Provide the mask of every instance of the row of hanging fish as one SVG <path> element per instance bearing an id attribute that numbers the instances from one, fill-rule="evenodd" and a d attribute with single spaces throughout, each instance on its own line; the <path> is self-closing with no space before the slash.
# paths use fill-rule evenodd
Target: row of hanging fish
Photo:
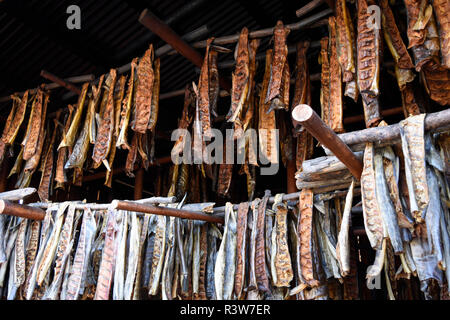
<path id="1" fill-rule="evenodd" d="M 155 56 L 151 45 L 143 57 L 134 59 L 131 64 L 131 71 L 127 82 L 127 75 L 118 76 L 116 69 L 111 69 L 109 74 L 101 76 L 97 84 L 84 83 L 76 106 L 69 105 L 63 120 L 58 110 L 53 122 L 46 121 L 46 112 L 50 94 L 39 88 L 33 97 L 27 90 L 21 99 L 14 95 L 12 108 L 4 128 L 0 144 L 0 161 L 8 153 L 12 156 L 14 142 L 27 112 L 27 107 L 31 105 L 27 127 L 21 147 L 9 176 L 18 174 L 16 188 L 24 188 L 30 184 L 33 173 L 37 170 L 42 172 L 39 187 L 40 200 L 48 200 L 53 188 L 64 188 L 69 181 L 68 170 L 73 169 L 73 185 L 82 185 L 83 170 L 99 168 L 103 163 L 107 171 L 105 185 L 111 187 L 112 179 L 112 169 L 117 149 L 129 150 L 125 166 L 127 175 L 132 176 L 137 161 L 141 161 L 146 169 L 154 158 L 154 138 L 159 106 L 160 62 Z M 130 142 L 128 137 L 129 127 L 134 133 Z M 61 142 L 56 141 L 61 136 Z"/>
<path id="2" fill-rule="evenodd" d="M 336 16 L 328 18 L 329 36 L 321 39 L 321 50 L 319 60 L 322 66 L 321 87 L 320 100 L 323 120 L 336 132 L 343 132 L 343 94 L 357 101 L 360 93 L 362 98 L 366 127 L 378 126 L 382 118 L 380 113 L 379 98 L 380 92 L 379 85 L 383 42 L 382 36 L 395 62 L 395 74 L 401 94 L 405 117 L 422 113 L 424 109 L 417 100 L 413 81 L 418 73 L 431 99 L 442 105 L 448 105 L 450 101 L 450 75 L 449 52 L 450 22 L 448 12 L 450 8 L 448 1 L 427 1 L 405 0 L 407 19 L 406 23 L 408 44 L 405 44 L 397 24 L 404 21 L 396 21 L 388 0 L 356 0 L 356 35 L 347 0 L 337 0 L 336 5 Z M 381 16 L 378 22 L 374 17 L 374 11 L 370 9 L 372 5 L 379 5 Z M 341 88 L 345 83 L 345 89 Z"/>
<path id="3" fill-rule="evenodd" d="M 384 267 L 388 281 L 389 298 L 395 300 L 396 294 L 391 282 L 401 278 L 409 279 L 412 275 L 418 277 L 426 299 L 431 299 L 436 286 L 443 288 L 450 278 L 450 262 L 449 187 L 447 177 L 447 147 L 441 137 L 435 137 L 424 133 L 424 122 L 425 114 L 413 115 L 400 122 L 401 146 L 378 148 L 371 143 L 367 143 L 364 153 L 364 167 L 361 179 L 361 192 L 365 230 L 371 245 L 376 252 L 374 264 L 368 268 L 366 277 L 368 282 L 379 276 Z M 394 265 L 394 255 L 399 256 L 401 265 Z M 387 125 L 383 121 L 379 125 Z"/>

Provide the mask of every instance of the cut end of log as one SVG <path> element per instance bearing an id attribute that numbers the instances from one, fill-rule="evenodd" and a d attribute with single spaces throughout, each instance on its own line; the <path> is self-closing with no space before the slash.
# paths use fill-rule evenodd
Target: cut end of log
<path id="1" fill-rule="evenodd" d="M 300 104 L 296 106 L 292 112 L 292 118 L 296 121 L 301 123 L 306 121 L 312 117 L 314 112 L 312 108 L 309 105 L 305 104 Z"/>
<path id="2" fill-rule="evenodd" d="M 143 10 L 140 15 L 138 19 L 138 20 L 141 24 L 147 14 L 148 13 L 148 9 L 147 8 Z"/>
<path id="3" fill-rule="evenodd" d="M 119 200 L 114 200 L 111 202 L 110 209 L 113 210 L 117 210 L 119 202 Z"/>

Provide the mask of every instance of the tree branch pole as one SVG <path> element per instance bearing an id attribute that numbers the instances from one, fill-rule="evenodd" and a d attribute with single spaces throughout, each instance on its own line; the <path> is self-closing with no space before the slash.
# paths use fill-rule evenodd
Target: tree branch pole
<path id="1" fill-rule="evenodd" d="M 372 142 L 379 146 L 384 146 L 399 143 L 401 139 L 400 134 L 400 126 L 398 123 L 393 125 L 371 128 L 339 134 L 338 137 L 344 143 L 352 148 L 352 150 L 362 150 L 367 142 Z M 427 114 L 424 121 L 424 130 L 431 132 L 444 132 L 450 130 L 450 108 L 442 111 Z M 324 146 L 334 153 L 327 145 Z"/>
<path id="2" fill-rule="evenodd" d="M 165 23 L 147 9 L 144 9 L 139 18 L 139 22 L 154 33 L 158 35 L 162 39 L 169 44 L 178 52 L 190 61 L 196 66 L 201 67 L 203 63 L 203 57 L 194 49 L 187 43 Z M 226 90 L 231 90 L 231 85 L 228 81 L 221 77 L 219 77 L 219 83 L 222 88 Z"/>
<path id="3" fill-rule="evenodd" d="M 298 129 L 298 125 L 301 125 L 324 146 L 331 150 L 342 163 L 344 163 L 355 178 L 360 179 L 363 167 L 363 163 L 355 155 L 345 143 L 325 124 L 311 107 L 305 104 L 297 105 L 292 112 L 292 116 L 294 127 Z"/>
<path id="4" fill-rule="evenodd" d="M 142 199 L 143 190 L 144 174 L 144 170 L 141 166 L 141 168 L 139 168 L 135 174 L 134 196 L 134 200 L 137 200 Z"/>
<path id="5" fill-rule="evenodd" d="M 224 222 L 223 217 L 212 215 L 205 214 L 201 212 L 192 211 L 165 207 L 149 206 L 133 202 L 114 200 L 111 204 L 111 209 L 115 209 L 146 213 L 153 214 L 176 217 L 180 218 L 191 219 L 223 224 Z"/>
<path id="6" fill-rule="evenodd" d="M 43 220 L 45 216 L 45 211 L 39 208 L 33 207 L 27 205 L 23 205 L 12 203 L 7 200 L 0 200 L 0 214 L 10 215 L 36 220 Z"/>
<path id="7" fill-rule="evenodd" d="M 60 85 L 73 92 L 79 95 L 81 94 L 81 90 L 73 84 L 64 80 L 49 72 L 45 70 L 41 70 L 41 71 L 40 75 L 45 78 Z"/>
<path id="8" fill-rule="evenodd" d="M 0 193 L 0 199 L 2 200 L 17 201 L 25 198 L 37 192 L 38 191 L 34 188 L 28 187 L 30 188 L 25 188 L 19 189 L 3 192 Z"/>

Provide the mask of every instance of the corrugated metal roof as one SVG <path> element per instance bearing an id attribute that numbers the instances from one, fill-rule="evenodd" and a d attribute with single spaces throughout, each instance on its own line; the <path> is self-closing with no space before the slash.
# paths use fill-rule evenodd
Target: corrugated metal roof
<path id="1" fill-rule="evenodd" d="M 139 15 L 144 8 L 148 8 L 163 21 L 168 21 L 170 25 L 178 34 L 182 35 L 206 24 L 210 31 L 210 36 L 221 36 L 239 33 L 243 26 L 253 30 L 274 26 L 275 22 L 280 19 L 286 24 L 296 22 L 295 10 L 308 2 L 307 0 L 297 2 L 272 0 L 239 1 L 225 0 L 220 1 L 204 0 L 187 1 L 183 0 L 162 1 L 158 0 L 147 1 L 137 0 L 69 0 L 3 0 L 0 4 L 0 97 L 19 91 L 35 87 L 47 80 L 40 77 L 40 71 L 44 69 L 62 78 L 91 73 L 97 76 L 131 61 L 133 57 L 141 55 L 151 42 L 156 48 L 166 44 L 138 22 Z M 185 84 L 198 79 L 194 65 L 179 55 L 166 55 L 161 60 L 161 93 L 183 88 Z M 81 7 L 81 30 L 68 30 L 66 26 L 67 13 L 66 8 L 73 3 Z M 288 39 L 291 44 L 303 38 L 318 39 L 327 31 L 323 26 L 319 32 L 312 34 L 310 30 L 292 32 Z M 58 100 L 66 89 L 58 89 L 53 92 L 51 110 L 55 109 L 65 102 Z M 224 54 L 220 53 L 219 61 L 233 60 L 233 53 Z M 182 8 L 190 4 L 196 7 L 187 14 L 181 16 Z M 261 51 L 271 45 L 270 38 L 265 38 L 260 47 Z M 1 103 L 0 109 L 3 114 L 8 111 L 10 103 Z M 225 70 L 223 75 L 231 77 L 231 70 Z M 325 3 L 315 11 L 327 8 Z M 234 49 L 234 45 L 229 45 L 230 49 Z"/>

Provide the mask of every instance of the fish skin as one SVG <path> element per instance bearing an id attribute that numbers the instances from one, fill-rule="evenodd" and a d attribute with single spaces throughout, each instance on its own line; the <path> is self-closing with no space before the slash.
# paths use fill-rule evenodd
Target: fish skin
<path id="1" fill-rule="evenodd" d="M 231 106 L 226 118 L 230 122 L 235 122 L 239 117 L 241 113 L 247 97 L 249 88 L 249 66 L 250 60 L 249 53 L 248 30 L 245 26 L 241 31 L 237 47 L 236 67 L 233 73 L 232 78 Z"/>
<path id="2" fill-rule="evenodd" d="M 371 283 L 373 278 L 377 277 L 381 272 L 383 268 L 386 252 L 387 240 L 386 238 L 382 240 L 382 244 L 380 249 L 376 250 L 376 254 L 375 259 L 373 265 L 371 265 L 367 268 L 366 275 L 366 282 L 368 286 Z"/>
<path id="3" fill-rule="evenodd" d="M 342 79 L 341 70 L 338 59 L 336 33 L 336 18 L 333 16 L 329 18 L 329 49 L 330 71 L 330 77 L 329 84 L 330 88 L 329 93 L 329 124 L 332 130 L 339 133 L 344 132 L 343 121 L 343 110 L 342 87 Z"/>
<path id="4" fill-rule="evenodd" d="M 276 279 L 275 286 L 280 287 L 289 287 L 294 275 L 288 246 L 287 227 L 287 214 L 288 212 L 286 204 L 278 202 L 274 204 L 274 209 L 276 209 L 276 213 L 275 218 L 276 222 L 275 226 L 276 234 L 276 252 L 275 257 Z"/>
<path id="5" fill-rule="evenodd" d="M 107 102 L 102 118 L 101 122 L 98 129 L 98 133 L 96 139 L 92 156 L 94 163 L 94 168 L 98 168 L 100 165 L 106 158 L 110 150 L 114 128 L 114 90 L 116 82 L 117 72 L 115 69 L 111 69 L 110 72 L 111 80 L 111 84 L 110 84 Z"/>
<path id="6" fill-rule="evenodd" d="M 132 143 L 127 155 L 125 167 L 125 173 L 126 173 L 128 177 L 133 178 L 134 176 L 134 167 L 137 155 L 138 147 L 138 139 L 139 133 L 135 133 L 132 139 Z"/>
<path id="7" fill-rule="evenodd" d="M 400 131 L 402 143 L 402 148 L 405 160 L 405 166 L 406 180 L 408 188 L 410 204 L 410 210 L 417 223 L 421 223 L 422 222 L 426 207 L 429 201 L 428 189 L 426 176 L 425 153 L 424 130 L 424 120 L 425 114 L 421 114 L 419 115 L 410 117 L 400 122 Z"/>
<path id="8" fill-rule="evenodd" d="M 270 196 L 270 191 L 266 190 L 264 196 L 258 206 L 258 216 L 256 224 L 257 233 L 256 236 L 256 242 L 255 263 L 256 279 L 258 287 L 258 290 L 265 292 L 270 292 L 268 277 L 266 269 L 265 245 L 264 240 L 265 213 L 268 199 Z"/>
<path id="9" fill-rule="evenodd" d="M 352 32 L 353 26 L 346 2 L 345 0 L 337 0 L 336 4 L 337 42 L 337 50 L 338 60 L 342 70 L 343 74 L 343 81 L 348 83 L 354 79 L 356 71 L 355 64 L 355 54 L 354 49 L 355 45 L 354 32 Z"/>
<path id="10" fill-rule="evenodd" d="M 140 291 L 143 283 L 142 281 L 144 274 L 143 269 L 145 249 L 144 245 L 145 245 L 147 238 L 149 226 L 150 219 L 150 215 L 145 215 L 143 219 L 142 228 L 139 221 L 137 221 L 140 235 L 139 236 L 139 245 L 137 263 L 137 267 L 135 276 L 133 289 L 132 296 L 133 300 L 140 300 Z M 133 226 L 133 220 L 132 223 Z"/>
<path id="11" fill-rule="evenodd" d="M 430 62 L 425 64 L 423 68 L 422 78 L 424 81 L 425 88 L 431 99 L 435 101 L 441 105 L 445 106 L 450 104 L 450 69 L 447 69 L 440 65 L 433 62 Z"/>
<path id="12" fill-rule="evenodd" d="M 86 209 L 83 214 L 83 220 L 78 243 L 73 262 L 71 266 L 71 273 L 68 279 L 66 296 L 65 300 L 78 300 L 79 295 L 84 293 L 87 270 L 87 266 L 89 262 L 89 255 L 95 235 L 96 223 L 92 213 L 90 209 Z"/>
<path id="13" fill-rule="evenodd" d="M 70 148 L 73 146 L 79 126 L 84 108 L 87 92 L 89 85 L 89 81 L 83 84 L 81 93 L 79 97 L 76 110 L 69 128 L 67 132 L 63 137 L 62 141 L 58 147 L 58 150 L 64 147 L 68 147 Z"/>
<path id="14" fill-rule="evenodd" d="M 64 147 L 57 150 L 58 153 L 56 165 L 55 180 L 57 183 L 55 188 L 64 188 L 64 184 L 68 182 L 64 166 L 67 158 L 70 153 L 72 148 Z M 74 110 L 72 105 L 68 105 L 69 114 L 68 115 L 63 129 L 61 133 L 63 136 L 67 134 L 72 119 L 73 111 Z"/>
<path id="15" fill-rule="evenodd" d="M 115 263 L 115 244 L 117 236 L 116 212 L 109 209 L 108 214 L 108 219 L 105 237 L 105 242 L 100 265 L 99 274 L 97 282 L 97 286 L 95 295 L 94 300 L 107 300 L 109 299 L 111 284 L 113 276 L 114 267 Z"/>
<path id="16" fill-rule="evenodd" d="M 219 83 L 218 58 L 218 52 L 212 49 L 209 53 L 209 96 L 210 107 L 211 113 L 214 117 L 218 117 L 217 104 L 220 90 Z"/>
<path id="17" fill-rule="evenodd" d="M 441 51 L 441 62 L 442 66 L 444 66 L 448 69 L 450 69 L 450 15 L 449 17 L 450 6 L 449 2 L 444 0 L 432 0 L 431 2 L 433 6 L 439 28 L 439 32 L 441 47 L 440 45 Z"/>
<path id="18" fill-rule="evenodd" d="M 117 235 L 116 248 L 115 250 L 116 254 L 116 260 L 114 269 L 113 290 L 113 300 L 124 300 L 124 292 L 125 272 L 126 264 L 125 266 L 126 245 L 127 241 L 128 221 L 128 216 L 127 212 L 121 210 L 116 213 L 117 221 L 119 226 Z"/>
<path id="19" fill-rule="evenodd" d="M 57 247 L 62 229 L 64 218 L 64 213 L 69 205 L 69 203 L 65 201 L 58 209 L 52 232 L 51 233 L 46 244 L 46 247 L 43 253 L 42 260 L 39 265 L 37 272 L 36 280 L 38 285 L 41 286 L 47 274 L 50 269 L 51 264 L 56 253 Z"/>
<path id="20" fill-rule="evenodd" d="M 331 117 L 329 109 L 330 99 L 330 63 L 328 54 L 329 38 L 324 36 L 320 41 L 321 48 L 319 61 L 321 65 L 321 87 L 320 94 L 321 114 L 321 118 L 326 124 L 330 124 Z"/>
<path id="21" fill-rule="evenodd" d="M 27 107 L 29 94 L 29 90 L 26 90 L 22 98 L 21 99 L 16 111 L 15 112 L 14 117 L 8 129 L 9 129 L 7 133 L 4 136 L 3 134 L 1 139 L 4 143 L 8 145 L 12 145 L 15 140 L 17 136 L 17 134 L 24 120 Z"/>
<path id="22" fill-rule="evenodd" d="M 161 296 L 163 300 L 172 300 L 173 298 L 171 294 L 173 275 L 174 262 L 176 247 L 174 231 L 175 225 L 175 217 L 170 217 L 169 220 L 167 239 L 167 246 L 164 259 L 164 263 L 161 278 Z"/>
<path id="23" fill-rule="evenodd" d="M 313 235 L 313 226 L 312 222 L 313 212 L 313 192 L 309 189 L 303 189 L 300 194 L 299 199 L 299 211 L 300 213 L 297 228 L 300 240 L 299 242 L 300 248 L 298 249 L 300 256 L 301 275 L 306 284 L 310 287 L 315 287 L 319 286 L 319 281 L 315 277 L 313 270 L 313 251 L 312 247 Z"/>
<path id="24" fill-rule="evenodd" d="M 398 67 L 404 69 L 411 69 L 415 67 L 400 34 L 393 14 L 388 2 L 388 0 L 380 0 L 379 2 L 381 9 L 382 15 L 381 19 L 383 28 L 383 34 L 389 49 Z"/>
<path id="25" fill-rule="evenodd" d="M 268 91 L 270 77 L 271 75 L 272 53 L 272 49 L 266 50 L 266 61 L 264 77 L 262 87 L 260 94 L 258 117 L 258 137 L 260 149 L 261 154 L 271 162 L 276 164 L 278 157 L 277 148 L 273 145 L 277 143 L 272 139 L 271 130 L 276 129 L 275 112 L 268 112 L 270 105 L 269 103 L 265 103 L 265 97 Z M 266 132 L 262 131 L 266 129 Z"/>
<path id="26" fill-rule="evenodd" d="M 24 146 L 24 150 L 23 159 L 28 160 L 34 155 L 38 147 L 39 134 L 41 131 L 41 127 L 45 125 L 45 118 L 42 117 L 43 105 L 44 94 L 43 89 L 39 88 L 35 99 L 36 101 L 29 118 L 29 129 L 22 144 Z"/>
<path id="27" fill-rule="evenodd" d="M 194 296 L 198 295 L 199 291 L 200 263 L 200 227 L 198 226 L 194 226 L 194 239 L 193 243 L 192 268 L 192 291 L 194 295 Z"/>
<path id="28" fill-rule="evenodd" d="M 18 230 L 19 229 L 15 228 L 9 234 L 7 241 L 5 250 L 6 252 L 6 257 L 7 261 L 10 259 L 12 254 L 14 254 L 13 249 L 17 238 Z M 7 263 L 3 263 L 0 268 L 0 287 L 4 288 L 4 282 L 7 269 Z"/>
<path id="29" fill-rule="evenodd" d="M 61 233 L 56 254 L 56 259 L 55 263 L 53 280 L 44 296 L 44 300 L 45 299 L 55 300 L 57 298 L 59 289 L 63 278 L 63 274 L 68 255 L 70 254 L 73 244 L 72 234 L 73 234 L 74 223 L 75 207 L 70 205 L 69 206 Z"/>
<path id="30" fill-rule="evenodd" d="M 339 265 L 341 272 L 342 277 L 346 277 L 350 272 L 350 249 L 351 245 L 349 241 L 349 230 L 351 223 L 351 212 L 353 196 L 354 188 L 354 179 L 350 186 L 346 196 L 345 205 L 339 232 L 338 239 L 336 247 L 336 254 Z"/>
<path id="31" fill-rule="evenodd" d="M 159 106 L 160 83 L 160 60 L 158 57 L 154 62 L 154 79 L 152 97 L 151 108 L 151 112 L 148 127 L 149 130 L 153 132 L 155 131 L 155 129 L 157 121 Z"/>
<path id="32" fill-rule="evenodd" d="M 365 0 L 358 0 L 357 4 L 358 14 L 357 28 L 358 32 L 357 39 L 357 80 L 358 88 L 362 95 L 366 127 L 375 126 L 381 118 L 377 98 L 379 94 L 379 82 L 381 47 L 381 38 L 379 29 L 369 27 L 367 22 L 371 19 L 371 13 L 368 11 L 369 1 Z"/>
<path id="33" fill-rule="evenodd" d="M 361 191 L 364 223 L 365 229 L 371 245 L 373 249 L 380 250 L 381 248 L 382 242 L 385 232 L 382 217 L 377 199 L 376 181 L 375 177 L 374 160 L 374 148 L 372 143 L 367 143 L 365 148 L 363 160 L 364 165 L 361 177 Z"/>
<path id="34" fill-rule="evenodd" d="M 374 157 L 374 162 L 376 182 L 376 196 L 379 208 L 380 208 L 385 230 L 386 230 L 393 248 L 396 254 L 399 254 L 403 252 L 403 245 L 402 238 L 400 234 L 400 229 L 398 224 L 397 215 L 394 205 L 390 197 L 390 194 L 384 171 L 382 154 L 378 151 L 376 151 Z"/>
<path id="35" fill-rule="evenodd" d="M 209 56 L 210 46 L 214 38 L 209 38 L 207 41 L 206 52 L 203 60 L 204 60 L 200 71 L 200 75 L 198 83 L 198 91 L 197 100 L 198 104 L 199 116 L 200 123 L 202 136 L 206 138 L 212 137 L 211 128 L 210 102 L 209 99 Z"/>
<path id="36" fill-rule="evenodd" d="M 22 293 L 21 295 L 25 297 L 25 289 L 36 258 L 37 252 L 38 250 L 39 232 L 41 225 L 40 221 L 32 221 L 30 227 L 30 238 L 29 238 L 26 250 L 26 257 L 25 262 L 26 260 L 25 271 L 25 282 L 22 287 Z"/>
<path id="37" fill-rule="evenodd" d="M 156 295 L 158 292 L 159 284 L 162 271 L 163 265 L 166 249 L 166 216 L 157 216 L 157 225 L 155 233 L 155 240 L 152 258 L 152 266 L 151 273 L 148 286 L 149 288 L 149 295 Z"/>
<path id="38" fill-rule="evenodd" d="M 154 71 L 152 65 L 154 52 L 152 43 L 139 62 L 137 69 L 137 76 L 138 80 L 136 85 L 135 100 L 136 105 L 135 110 L 135 117 L 132 123 L 132 130 L 139 133 L 143 134 L 146 132 L 151 113 L 152 91 L 154 80 Z"/>
<path id="39" fill-rule="evenodd" d="M 279 20 L 276 25 L 274 29 L 274 41 L 273 58 L 271 62 L 270 81 L 268 87 L 267 95 L 265 97 L 265 103 L 268 103 L 278 96 L 282 96 L 281 88 L 283 80 L 283 70 L 285 66 L 287 59 L 288 47 L 287 49 L 286 39 L 289 33 L 289 29 L 283 26 L 283 22 Z"/>
<path id="40" fill-rule="evenodd" d="M 181 117 L 178 122 L 178 129 L 182 129 L 187 130 L 192 121 L 193 117 L 190 114 L 192 110 L 193 99 L 193 94 L 190 89 L 188 85 L 185 86 L 184 100 L 184 104 L 182 113 Z M 176 142 L 175 142 L 170 155 L 177 154 L 177 155 L 181 154 L 184 149 L 186 142 L 185 135 L 181 135 Z"/>
<path id="41" fill-rule="evenodd" d="M 211 227 L 208 231 L 208 253 L 206 269 L 206 295 L 207 299 L 212 300 L 216 297 L 215 291 L 214 274 L 214 269 L 216 260 L 217 252 L 217 237 L 213 233 Z"/>
<path id="42" fill-rule="evenodd" d="M 5 239 L 6 234 L 5 225 L 6 219 L 7 219 L 5 215 L 0 215 L 0 264 L 3 263 L 4 263 L 8 260 L 6 258 L 5 247 Z"/>
<path id="43" fill-rule="evenodd" d="M 205 224 L 201 226 L 200 237 L 200 263 L 199 286 L 199 292 L 197 296 L 198 300 L 206 300 L 206 289 L 205 285 L 206 275 L 206 266 L 207 260 L 208 244 L 207 240 L 208 226 L 209 225 Z"/>
<path id="44" fill-rule="evenodd" d="M 133 98 L 135 93 L 134 86 L 135 88 L 135 72 L 137 65 L 138 58 L 134 58 L 131 63 L 131 72 L 128 81 L 126 96 L 123 100 L 122 107 L 120 115 L 119 134 L 116 145 L 117 148 L 130 149 L 127 139 L 127 134 L 129 123 L 130 118 L 133 106 L 134 106 L 133 102 Z"/>
<path id="45" fill-rule="evenodd" d="M 25 237 L 28 224 L 28 219 L 23 219 L 20 224 L 17 236 L 14 251 L 15 260 L 14 258 L 15 264 L 13 270 L 13 278 L 15 287 L 20 287 L 24 283 L 25 279 L 25 264 L 26 266 L 25 257 Z"/>
<path id="46" fill-rule="evenodd" d="M 244 202 L 239 205 L 237 213 L 237 233 L 236 237 L 237 247 L 236 269 L 235 276 L 235 285 L 234 292 L 238 300 L 241 297 L 245 278 L 246 271 L 245 266 L 247 246 L 247 226 L 249 206 L 249 202 Z"/>

